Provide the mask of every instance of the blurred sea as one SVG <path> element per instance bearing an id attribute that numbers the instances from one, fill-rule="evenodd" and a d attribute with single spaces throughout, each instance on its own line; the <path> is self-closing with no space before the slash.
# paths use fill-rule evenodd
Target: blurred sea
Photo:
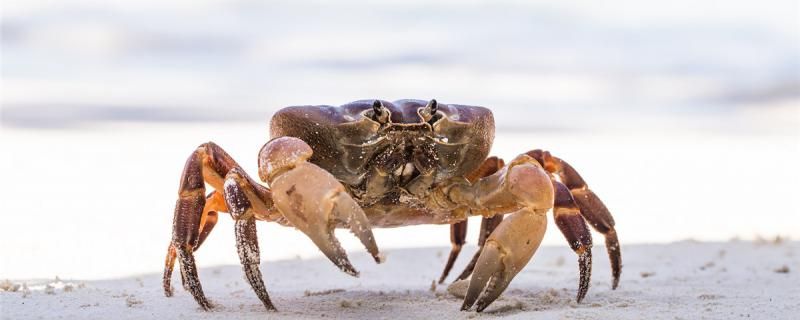
<path id="1" fill-rule="evenodd" d="M 391 1 L 378 4 L 356 1 L 36 1 L 4 1 L 1 15 L 2 104 L 0 108 L 0 201 L 3 205 L 0 238 L 0 278 L 71 277 L 93 279 L 159 271 L 169 237 L 178 179 L 185 159 L 197 144 L 212 140 L 224 147 L 249 172 L 255 172 L 256 152 L 267 139 L 267 121 L 272 113 L 285 105 L 340 104 L 359 99 L 437 98 L 440 102 L 482 105 L 493 109 L 498 127 L 493 153 L 507 159 L 533 148 L 547 148 L 575 165 L 613 212 L 624 248 L 625 244 L 684 240 L 720 241 L 781 235 L 800 239 L 800 205 L 795 201 L 800 173 L 800 12 L 798 1 L 560 1 L 556 2 L 472 1 Z M 300 232 L 266 223 L 259 225 L 263 260 L 320 254 Z M 448 246 L 448 226 L 423 226 L 375 231 L 380 248 Z M 199 265 L 237 264 L 231 220 L 224 217 L 198 255 Z M 544 243 L 569 249 L 552 222 Z M 348 251 L 361 247 L 346 231 L 339 235 Z M 478 220 L 471 222 L 470 244 L 476 243 Z M 433 280 L 441 269 L 428 270 Z"/>
<path id="2" fill-rule="evenodd" d="M 754 1 L 671 1 L 667 3 L 632 1 L 605 1 L 597 4 L 578 1 L 537 2 L 495 1 L 391 1 L 378 4 L 356 1 L 135 1 L 5 1 L 2 16 L 2 126 L 7 127 L 62 128 L 108 121 L 264 121 L 281 106 L 304 104 L 340 104 L 363 98 L 436 98 L 441 101 L 489 106 L 495 109 L 500 130 L 643 128 L 677 125 L 678 129 L 774 130 L 798 127 L 797 104 L 800 90 L 800 34 L 798 2 L 790 0 Z"/>

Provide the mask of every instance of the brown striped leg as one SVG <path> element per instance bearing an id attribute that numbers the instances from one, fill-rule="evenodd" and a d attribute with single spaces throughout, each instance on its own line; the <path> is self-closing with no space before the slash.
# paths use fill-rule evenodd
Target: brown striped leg
<path id="1" fill-rule="evenodd" d="M 442 284 L 448 275 L 454 264 L 462 248 L 465 243 L 466 236 L 467 234 L 468 220 L 463 220 L 463 221 L 450 225 L 451 240 L 452 248 L 449 255 L 448 260 L 438 282 L 440 284 Z"/>
<path id="2" fill-rule="evenodd" d="M 166 297 L 172 295 L 170 280 L 174 263 L 176 259 L 180 262 L 180 269 L 184 286 L 204 310 L 208 310 L 212 307 L 203 292 L 198 276 L 193 252 L 199 246 L 201 238 L 206 238 L 216 221 L 216 211 L 220 209 L 217 205 L 219 201 L 218 195 L 210 194 L 210 205 L 206 207 L 205 183 L 209 183 L 214 188 L 220 190 L 222 186 L 222 177 L 233 168 L 239 166 L 220 147 L 213 143 L 209 142 L 198 147 L 187 160 L 180 180 L 179 195 L 176 205 L 173 222 L 172 238 L 167 251 L 163 281 L 163 285 Z"/>
<path id="3" fill-rule="evenodd" d="M 553 214 L 557 225 L 572 249 L 578 255 L 579 275 L 579 286 L 577 294 L 577 302 L 581 302 L 587 293 L 589 286 L 591 274 L 591 262 L 592 257 L 591 253 L 592 241 L 590 232 L 571 194 L 565 185 L 557 181 L 553 181 L 555 196 Z"/>
<path id="4" fill-rule="evenodd" d="M 527 153 L 530 156 L 536 159 L 543 165 L 548 172 L 557 174 L 563 183 L 570 191 L 582 215 L 594 229 L 604 235 L 612 271 L 612 289 L 616 289 L 619 283 L 622 267 L 620 246 L 614 226 L 614 220 L 608 209 L 597 196 L 591 191 L 586 183 L 576 170 L 565 161 L 556 157 L 552 156 L 549 152 L 540 150 L 535 150 Z"/>
<path id="5" fill-rule="evenodd" d="M 277 311 L 272 303 L 266 290 L 259 267 L 260 261 L 260 250 L 259 250 L 254 213 L 252 202 L 259 202 L 250 186 L 250 182 L 244 177 L 238 168 L 235 168 L 227 175 L 224 187 L 225 198 L 227 205 L 230 209 L 231 216 L 236 220 L 235 226 L 236 242 L 237 249 L 243 268 L 246 277 L 251 286 L 268 311 Z"/>
<path id="6" fill-rule="evenodd" d="M 583 217 L 599 232 L 605 236 L 605 243 L 611 265 L 613 281 L 612 284 L 612 289 L 617 289 L 621 274 L 621 252 L 619 242 L 616 231 L 614 228 L 614 221 L 608 210 L 605 206 L 593 192 L 588 189 L 574 190 L 571 191 Z"/>
<path id="7" fill-rule="evenodd" d="M 193 250 L 197 251 L 213 229 L 218 219 L 218 212 L 228 212 L 226 205 L 225 207 L 224 199 L 220 193 L 213 191 L 206 197 L 206 201 L 201 218 L 200 226 L 199 238 Z M 177 252 L 171 242 L 167 251 L 167 255 L 165 263 L 165 269 L 163 277 L 163 286 L 166 297 L 171 297 L 173 293 L 171 285 L 171 278 L 174 267 L 175 260 L 177 256 Z M 187 288 L 185 281 L 182 281 L 184 288 Z M 184 279 L 182 275 L 182 280 Z"/>

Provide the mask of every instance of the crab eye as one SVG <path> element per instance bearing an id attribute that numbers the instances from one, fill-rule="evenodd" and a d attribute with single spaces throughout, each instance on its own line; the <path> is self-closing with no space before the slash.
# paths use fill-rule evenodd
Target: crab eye
<path id="1" fill-rule="evenodd" d="M 431 114 L 435 114 L 437 112 L 438 108 L 438 103 L 436 99 L 433 99 L 428 103 L 427 108 L 429 108 Z"/>
<path id="2" fill-rule="evenodd" d="M 375 100 L 372 105 L 373 111 L 372 119 L 380 123 L 384 124 L 388 122 L 389 118 L 389 112 L 380 100 Z"/>
<path id="3" fill-rule="evenodd" d="M 438 103 L 436 99 L 432 99 L 420 112 L 420 114 L 426 122 L 432 124 L 440 118 L 437 114 L 438 108 Z"/>

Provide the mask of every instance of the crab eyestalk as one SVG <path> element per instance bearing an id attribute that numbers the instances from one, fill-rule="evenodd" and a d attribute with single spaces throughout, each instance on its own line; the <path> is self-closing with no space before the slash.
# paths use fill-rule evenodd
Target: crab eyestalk
<path id="1" fill-rule="evenodd" d="M 373 119 L 382 124 L 388 123 L 389 119 L 389 112 L 388 110 L 383 104 L 380 100 L 375 100 L 372 105 L 373 111 Z"/>
<path id="2" fill-rule="evenodd" d="M 435 116 L 438 109 L 438 103 L 435 99 L 431 99 L 428 103 L 424 108 L 420 109 L 419 113 L 422 118 L 425 122 L 429 122 Z"/>

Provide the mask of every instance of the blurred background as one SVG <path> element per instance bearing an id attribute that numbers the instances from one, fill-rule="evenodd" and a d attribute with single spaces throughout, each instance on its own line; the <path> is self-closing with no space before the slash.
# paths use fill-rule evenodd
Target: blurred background
<path id="1" fill-rule="evenodd" d="M 800 205 L 797 200 L 800 148 L 800 6 L 796 0 L 743 1 L 548 1 L 391 1 L 378 4 L 365 1 L 4 1 L 2 5 L 2 106 L 0 110 L 1 189 L 0 278 L 24 279 L 53 277 L 91 279 L 160 272 L 171 229 L 172 213 L 183 162 L 199 143 L 211 140 L 222 146 L 248 171 L 255 174 L 257 150 L 268 140 L 268 118 L 284 105 L 340 104 L 360 99 L 437 98 L 440 102 L 480 105 L 492 108 L 498 126 L 493 154 L 509 159 L 532 148 L 545 148 L 574 164 L 615 215 L 621 242 L 625 245 L 686 240 L 715 241 L 800 236 Z M 298 231 L 261 222 L 259 232 L 263 260 L 318 256 L 320 252 Z M 406 247 L 450 247 L 448 226 L 423 226 L 375 231 L 380 248 Z M 199 266 L 238 264 L 231 220 L 224 217 L 198 254 Z M 544 244 L 568 247 L 552 222 Z M 350 251 L 363 250 L 352 236 L 343 231 L 338 236 Z M 476 244 L 478 220 L 471 220 L 469 244 Z M 429 270 L 432 279 L 441 270 Z"/>

